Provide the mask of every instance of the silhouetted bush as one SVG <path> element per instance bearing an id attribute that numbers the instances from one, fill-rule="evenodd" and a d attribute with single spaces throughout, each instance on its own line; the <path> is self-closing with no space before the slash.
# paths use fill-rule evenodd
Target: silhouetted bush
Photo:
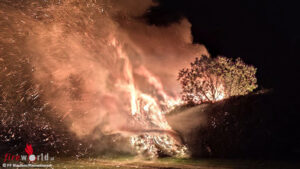
<path id="1" fill-rule="evenodd" d="M 193 157 L 232 158 L 287 158 L 299 156 L 300 148 L 299 135 L 297 129 L 297 119 L 294 112 L 290 112 L 288 105 L 282 105 L 275 95 L 275 93 L 270 93 L 260 94 L 262 93 L 243 96 L 239 96 L 214 103 L 207 104 L 207 106 L 202 106 L 203 110 L 207 118 L 207 124 L 197 127 L 190 131 L 181 131 L 185 138 L 185 141 L 189 148 Z M 187 110 L 189 107 L 185 107 Z"/>

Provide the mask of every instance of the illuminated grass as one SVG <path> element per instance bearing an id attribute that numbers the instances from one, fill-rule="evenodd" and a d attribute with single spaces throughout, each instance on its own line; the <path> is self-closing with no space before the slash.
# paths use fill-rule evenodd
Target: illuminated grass
<path id="1" fill-rule="evenodd" d="M 53 161 L 35 162 L 35 164 L 52 164 L 54 169 L 81 169 L 79 168 L 88 169 L 135 169 L 133 168 L 142 169 L 300 169 L 300 164 L 295 162 L 279 161 L 244 160 L 229 160 L 207 159 L 195 159 L 173 158 L 163 158 L 155 160 L 146 160 L 131 156 L 103 156 L 96 158 L 84 158 L 78 159 L 69 157 L 63 158 L 57 158 Z"/>
<path id="2" fill-rule="evenodd" d="M 114 158 L 108 157 L 101 158 L 87 159 L 74 159 L 68 158 L 62 159 L 58 159 L 53 162 L 53 167 L 56 169 L 61 169 L 65 168 L 72 169 L 84 168 L 88 169 L 92 168 L 99 169 L 126 169 L 139 168 L 144 169 L 148 168 L 169 169 L 277 169 L 281 168 L 288 169 L 293 169 L 300 168 L 300 165 L 295 163 L 282 162 L 260 161 L 231 160 L 212 160 L 206 159 L 200 160 L 188 159 L 168 158 L 164 158 L 156 160 L 142 160 L 137 158 L 131 157 L 118 157 Z"/>

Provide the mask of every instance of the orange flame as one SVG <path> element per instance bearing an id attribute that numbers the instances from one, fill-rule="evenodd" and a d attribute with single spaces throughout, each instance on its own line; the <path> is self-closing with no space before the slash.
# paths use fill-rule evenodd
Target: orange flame
<path id="1" fill-rule="evenodd" d="M 122 47 L 117 41 L 116 39 L 112 39 L 111 45 L 117 49 L 117 53 L 120 59 L 123 59 L 124 63 L 123 71 L 125 80 L 119 80 L 117 86 L 122 89 L 129 93 L 130 97 L 131 110 L 131 114 L 138 125 L 142 126 L 146 130 L 150 130 L 157 129 L 161 130 L 172 131 L 172 129 L 167 122 L 164 116 L 164 112 L 162 111 L 161 106 L 165 106 L 169 109 L 176 105 L 181 103 L 181 100 L 171 97 L 164 91 L 163 86 L 159 79 L 147 70 L 147 68 L 143 66 L 133 69 L 128 56 L 127 56 L 126 52 L 123 52 Z M 143 149 L 149 151 L 153 156 L 157 151 L 154 144 L 158 144 L 161 149 L 172 152 L 177 152 L 177 154 L 183 154 L 186 148 L 182 146 L 180 151 L 180 147 L 176 146 L 175 140 L 170 137 L 173 137 L 169 135 L 165 134 L 150 134 L 152 135 L 144 134 L 142 138 L 137 135 L 131 137 L 131 142 L 133 146 L 138 145 L 143 145 Z M 152 96 L 137 89 L 135 85 L 133 76 L 133 72 L 139 75 L 144 77 L 150 85 L 154 87 L 157 93 L 161 99 L 158 99 L 158 97 Z M 141 146 L 137 150 L 139 153 L 141 150 Z"/>

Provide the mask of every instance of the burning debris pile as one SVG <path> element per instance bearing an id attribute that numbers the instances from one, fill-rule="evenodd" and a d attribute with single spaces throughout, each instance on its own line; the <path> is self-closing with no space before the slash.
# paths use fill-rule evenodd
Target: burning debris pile
<path id="1" fill-rule="evenodd" d="M 147 79 L 150 84 L 152 83 L 155 89 L 162 98 L 158 104 L 157 102 L 157 98 L 143 92 L 136 88 L 133 77 L 132 66 L 129 61 L 127 54 L 123 52 L 122 45 L 113 40 L 112 45 L 117 48 L 118 54 L 120 58 L 124 59 L 124 65 L 123 69 L 125 80 L 118 85 L 127 92 L 129 93 L 130 97 L 131 113 L 132 117 L 130 121 L 132 123 L 120 129 L 122 133 L 122 129 L 135 133 L 144 133 L 142 134 L 134 134 L 131 138 L 131 143 L 135 148 L 139 154 L 147 157 L 154 158 L 159 156 L 159 154 L 163 155 L 183 157 L 187 156 L 187 151 L 186 147 L 179 142 L 175 140 L 172 136 L 168 134 L 168 130 L 169 131 L 173 132 L 171 128 L 168 124 L 160 107 L 167 109 L 173 106 L 177 103 L 179 103 L 179 101 L 172 98 L 167 95 L 164 91 L 162 85 L 147 69 L 143 67 L 139 68 L 139 73 Z M 140 132 L 139 129 L 143 129 Z"/>
<path id="2" fill-rule="evenodd" d="M 176 82 L 176 78 L 178 70 L 188 64 L 193 58 L 202 54 L 208 54 L 204 46 L 192 43 L 189 23 L 186 19 L 166 27 L 161 27 L 149 25 L 141 18 L 148 8 L 156 4 L 149 0 L 123 0 L 119 1 L 91 0 L 85 1 L 75 0 L 53 1 L 55 0 L 37 1 L 32 0 L 15 2 L 8 0 L 0 1 L 0 60 L 1 70 L 0 74 L 1 114 L 1 140 L 12 141 L 6 137 L 12 138 L 16 137 L 14 132 L 19 131 L 17 143 L 32 141 L 34 137 L 37 141 L 50 139 L 55 142 L 46 142 L 55 149 L 64 149 L 67 141 L 63 141 L 57 147 L 59 138 L 73 138 L 73 136 L 67 137 L 62 133 L 73 132 L 78 140 L 100 140 L 102 135 L 119 134 L 127 138 L 137 152 L 152 157 L 156 157 L 160 155 L 177 156 L 187 156 L 187 150 L 165 119 L 164 115 L 174 106 L 181 103 L 179 94 L 181 89 Z M 27 136 L 28 140 L 24 140 L 25 136 L 21 136 L 21 130 L 29 130 L 30 126 L 36 126 L 31 135 Z M 13 130 L 8 130 L 12 124 L 16 126 L 15 131 L 8 135 Z M 45 138 L 34 136 L 43 135 L 48 132 L 49 137 Z"/>

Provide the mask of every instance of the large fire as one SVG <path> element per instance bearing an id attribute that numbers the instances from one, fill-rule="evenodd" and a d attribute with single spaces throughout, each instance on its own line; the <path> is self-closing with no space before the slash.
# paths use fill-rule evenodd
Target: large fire
<path id="1" fill-rule="evenodd" d="M 140 19 L 149 8 L 157 4 L 150 0 L 123 0 L 119 1 L 93 0 L 33 1 L 19 2 L 7 1 L 7 3 L 0 3 L 0 16 L 3 21 L 4 32 L 0 32 L 1 52 L 6 51 L 5 58 L 0 60 L 5 65 L 3 77 L 10 77 L 20 71 L 26 74 L 34 90 L 25 92 L 34 99 L 39 98 L 48 106 L 52 108 L 49 116 L 59 117 L 65 123 L 69 130 L 75 133 L 78 138 L 97 139 L 103 135 L 114 133 L 125 134 L 129 133 L 131 143 L 138 153 L 153 157 L 163 154 L 173 156 L 188 156 L 188 151 L 179 136 L 170 126 L 165 118 L 165 114 L 177 105 L 181 104 L 180 93 L 180 87 L 176 80 L 179 69 L 188 65 L 195 57 L 209 54 L 203 45 L 193 44 L 191 33 L 191 25 L 186 18 L 165 27 L 150 25 L 145 21 Z M 15 83 L 28 84 L 20 76 L 18 81 L 13 77 Z M 14 66 L 15 62 L 28 65 L 28 67 Z M 221 92 L 216 98 L 221 100 L 224 96 Z"/>
<path id="2" fill-rule="evenodd" d="M 125 79 L 123 81 L 119 81 L 117 85 L 129 93 L 130 97 L 131 109 L 131 114 L 134 120 L 133 122 L 135 128 L 141 126 L 142 126 L 143 130 L 135 135 L 131 136 L 131 142 L 132 146 L 136 149 L 138 153 L 151 158 L 157 157 L 159 152 L 163 153 L 165 155 L 183 157 L 187 156 L 188 154 L 187 148 L 179 141 L 173 138 L 175 132 L 172 129 L 167 122 L 164 116 L 164 112 L 162 111 L 161 106 L 166 107 L 166 111 L 181 103 L 181 99 L 175 99 L 167 95 L 165 91 L 163 90 L 163 86 L 159 80 L 149 72 L 146 68 L 142 66 L 137 69 L 137 73 L 145 77 L 150 85 L 153 85 L 157 91 L 157 93 L 161 98 L 159 101 L 157 95 L 156 97 L 142 92 L 140 90 L 136 89 L 133 76 L 133 71 L 132 66 L 129 61 L 127 54 L 123 51 L 121 46 L 116 39 L 113 39 L 111 43 L 117 50 L 118 55 L 120 59 L 124 59 L 124 65 L 123 70 Z"/>

